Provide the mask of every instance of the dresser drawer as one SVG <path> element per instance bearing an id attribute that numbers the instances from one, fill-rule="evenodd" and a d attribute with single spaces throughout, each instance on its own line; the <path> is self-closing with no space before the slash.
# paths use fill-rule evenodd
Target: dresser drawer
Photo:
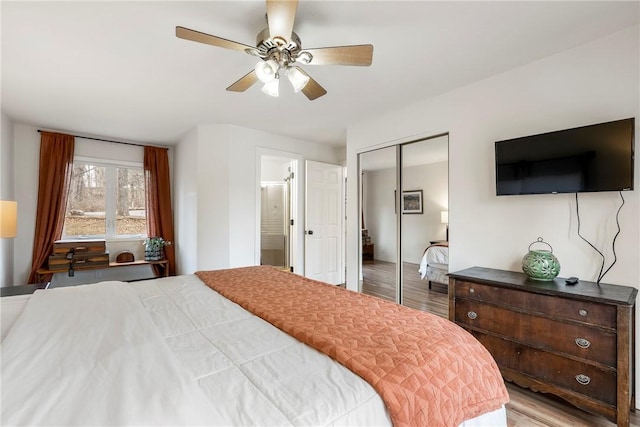
<path id="1" fill-rule="evenodd" d="M 612 305 L 602 304 L 586 301 L 572 300 L 556 296 L 543 295 L 530 292 L 479 284 L 455 279 L 455 297 L 472 299 L 480 301 L 491 302 L 531 312 L 541 313 L 559 319 L 573 320 L 612 329 L 616 329 L 616 307 Z"/>
<path id="2" fill-rule="evenodd" d="M 512 369 L 544 382 L 580 393 L 610 405 L 616 405 L 617 387 L 617 380 L 615 372 L 579 362 L 508 340 L 476 332 L 472 332 L 474 336 L 489 350 L 500 367 Z"/>
<path id="3" fill-rule="evenodd" d="M 616 334 L 612 332 L 576 324 L 569 324 L 543 317 L 513 311 L 502 307 L 486 304 L 482 302 L 464 299 L 458 299 L 455 308 L 455 321 L 459 324 L 488 331 L 532 346 L 556 351 L 592 361 L 598 362 L 611 367 L 616 367 L 617 348 Z"/>
<path id="4" fill-rule="evenodd" d="M 638 290 L 632 287 L 582 281 L 574 286 L 568 286 L 560 279 L 547 282 L 532 281 L 524 273 L 478 267 L 450 273 L 450 290 L 449 295 L 450 319 L 471 331 L 491 353 L 506 379 L 537 391 L 554 394 L 587 411 L 603 416 L 620 426 L 629 426 L 629 415 L 635 403 L 635 302 Z"/>

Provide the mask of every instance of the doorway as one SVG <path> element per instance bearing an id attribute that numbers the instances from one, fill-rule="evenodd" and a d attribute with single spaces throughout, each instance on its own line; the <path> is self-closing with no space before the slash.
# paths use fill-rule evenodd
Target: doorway
<path id="1" fill-rule="evenodd" d="M 289 203 L 288 184 L 279 182 L 261 182 L 261 249 L 260 264 L 275 266 L 282 269 L 288 270 L 290 265 L 289 258 L 290 243 L 289 238 L 289 228 L 287 224 L 290 215 Z"/>
<path id="2" fill-rule="evenodd" d="M 260 206 L 259 261 L 259 265 L 271 265 L 284 270 L 292 271 L 296 261 L 295 257 L 296 237 L 293 231 L 296 206 L 295 172 L 297 165 L 297 160 L 292 158 L 266 155 L 261 155 L 260 160 Z"/>

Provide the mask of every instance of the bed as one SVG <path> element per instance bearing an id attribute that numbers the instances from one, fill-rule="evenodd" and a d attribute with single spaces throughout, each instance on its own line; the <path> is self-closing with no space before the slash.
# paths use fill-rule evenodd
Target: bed
<path id="1" fill-rule="evenodd" d="M 428 280 L 428 286 L 430 290 L 432 287 L 432 282 L 448 285 L 448 277 L 449 251 L 448 242 L 442 242 L 429 245 L 424 252 L 420 262 L 419 271 L 421 279 Z"/>
<path id="2" fill-rule="evenodd" d="M 470 335 L 448 320 L 265 266 L 215 271 L 131 283 L 109 282 L 36 291 L 32 296 L 2 297 L 2 425 L 408 425 L 435 422 L 440 425 L 490 426 L 507 425 L 504 405 L 508 399 L 503 380 L 489 353 Z M 396 356 L 385 348 L 425 341 L 425 333 L 431 337 L 418 354 L 407 348 L 397 355 L 407 360 L 390 369 L 384 366 Z M 386 334 L 383 325 L 401 319 L 403 334 Z M 342 336 L 335 328 L 346 330 L 347 343 L 327 342 L 326 336 Z M 374 326 L 375 331 L 362 342 L 359 331 Z M 470 371 L 455 376 L 454 365 L 466 365 Z M 337 305 L 348 304 L 338 317 L 330 314 Z M 375 345 L 375 353 L 361 352 L 368 342 Z M 374 308 L 378 316 L 361 315 Z M 372 382 L 364 381 L 366 376 L 379 378 Z M 427 364 L 439 359 L 440 363 L 427 368 Z M 410 360 L 416 353 L 422 361 Z M 365 362 L 372 354 L 376 361 Z M 391 381 L 392 387 L 380 387 Z M 456 363 L 447 360 L 455 355 Z"/>

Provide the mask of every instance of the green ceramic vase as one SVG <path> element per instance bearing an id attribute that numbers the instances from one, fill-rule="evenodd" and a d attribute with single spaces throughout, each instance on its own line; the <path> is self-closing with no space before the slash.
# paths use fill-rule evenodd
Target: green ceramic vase
<path id="1" fill-rule="evenodd" d="M 560 264 L 558 260 L 553 254 L 553 250 L 550 244 L 544 241 L 540 236 L 537 240 L 529 245 L 529 252 L 524 256 L 522 266 L 523 272 L 530 278 L 534 280 L 545 281 L 550 281 L 557 277 L 560 271 Z M 549 250 L 545 249 L 541 250 L 532 250 L 532 246 L 537 243 L 548 245 Z"/>

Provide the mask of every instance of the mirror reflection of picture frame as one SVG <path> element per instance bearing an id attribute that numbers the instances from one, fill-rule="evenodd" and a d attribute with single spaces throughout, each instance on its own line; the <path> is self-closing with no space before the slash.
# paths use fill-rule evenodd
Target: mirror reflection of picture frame
<path id="1" fill-rule="evenodd" d="M 423 190 L 412 190 L 410 191 L 403 191 L 402 196 L 402 214 L 423 214 Z"/>

